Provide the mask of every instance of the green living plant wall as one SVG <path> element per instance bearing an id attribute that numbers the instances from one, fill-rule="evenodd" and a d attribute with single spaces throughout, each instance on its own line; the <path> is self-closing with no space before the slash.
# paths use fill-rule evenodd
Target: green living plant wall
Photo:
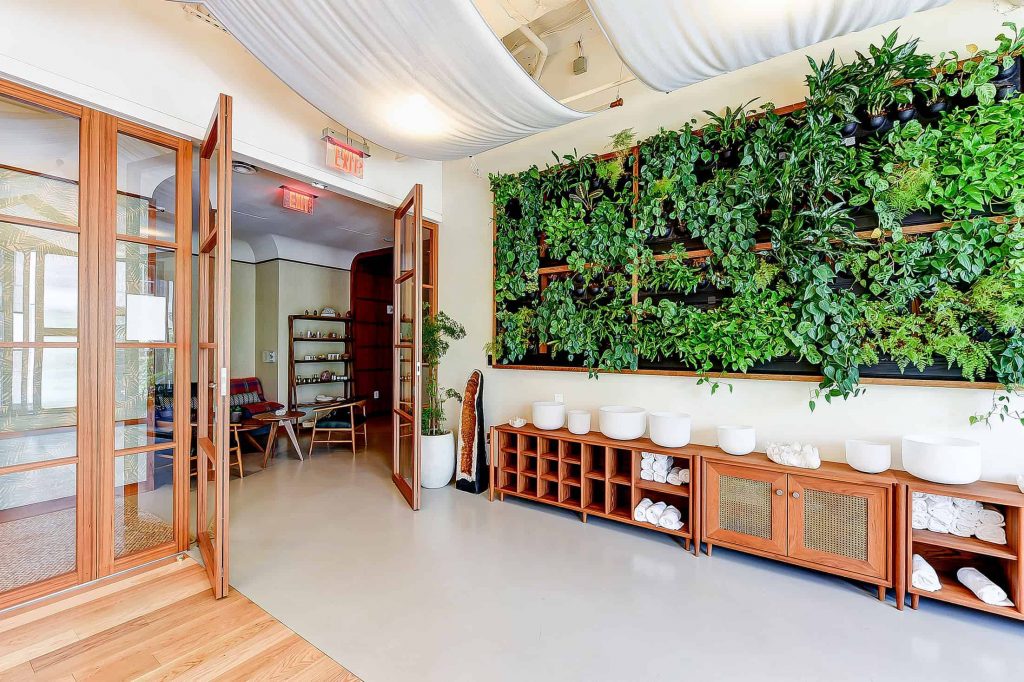
<path id="1" fill-rule="evenodd" d="M 723 373 L 757 371 L 768 363 L 789 362 L 823 377 L 809 402 L 859 395 L 862 373 L 884 362 L 922 372 L 937 365 L 954 370 L 963 381 L 994 380 L 1007 389 L 995 394 L 991 412 L 971 419 L 1022 418 L 1009 398 L 1024 385 L 1024 233 L 1024 98 L 1020 98 L 1023 37 L 1012 23 L 990 49 L 933 56 L 918 52 L 916 40 L 900 43 L 896 31 L 849 63 L 810 60 L 805 105 L 781 113 L 769 102 L 752 111 L 753 102 L 715 114 L 699 129 L 694 119 L 678 130 L 664 130 L 634 146 L 631 130 L 614 137 L 609 155 L 567 155 L 548 168 L 491 176 L 495 214 L 495 301 L 497 334 L 491 348 L 495 363 L 509 365 L 546 356 L 549 363 L 576 364 L 597 372 L 648 368 L 696 370 L 705 382 Z"/>

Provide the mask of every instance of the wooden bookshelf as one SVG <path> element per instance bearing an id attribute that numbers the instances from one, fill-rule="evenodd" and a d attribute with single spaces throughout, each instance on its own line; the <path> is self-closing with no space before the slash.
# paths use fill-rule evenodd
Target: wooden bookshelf
<path id="1" fill-rule="evenodd" d="M 294 410 L 315 407 L 322 404 L 313 400 L 316 394 L 310 389 L 315 386 L 329 385 L 334 388 L 341 388 L 340 395 L 336 396 L 339 401 L 351 398 L 355 363 L 351 332 L 352 316 L 348 314 L 337 316 L 307 315 L 288 315 L 289 357 L 289 409 Z M 341 378 L 298 383 L 298 366 L 306 367 L 306 371 L 314 372 L 316 367 L 341 373 Z M 306 337 L 304 328 L 322 331 L 326 325 L 338 325 L 333 337 Z M 336 359 L 305 359 L 305 354 L 324 355 L 336 353 L 343 357 Z M 316 353 L 305 351 L 303 347 L 316 349 Z M 300 399 L 300 390 L 305 399 Z"/>
<path id="2" fill-rule="evenodd" d="M 903 529 L 906 539 L 905 566 L 906 591 L 911 595 L 911 608 L 919 609 L 921 598 L 936 600 L 1019 620 L 1024 620 L 1024 495 L 1014 485 L 991 482 L 981 482 L 965 485 L 944 485 L 927 482 L 900 471 L 897 476 L 905 489 L 906 523 Z M 913 493 L 927 493 L 976 500 L 996 508 L 1004 515 L 1007 544 L 999 545 L 972 537 L 967 538 L 912 528 Z M 975 567 L 1005 591 L 1014 606 L 995 606 L 984 603 L 956 579 L 956 573 L 960 567 Z M 942 588 L 934 593 L 918 589 L 912 585 L 913 554 L 920 554 L 936 571 Z"/>
<path id="3" fill-rule="evenodd" d="M 699 509 L 693 481 L 697 479 L 699 464 L 693 453 L 679 448 L 661 448 L 648 439 L 616 441 L 595 432 L 584 435 L 571 434 L 567 429 L 547 431 L 528 425 L 518 429 L 508 426 L 493 427 L 491 431 L 491 441 L 494 455 L 491 462 L 491 500 L 496 495 L 503 501 L 506 495 L 538 502 L 578 512 L 585 523 L 590 515 L 608 519 L 678 538 L 686 551 L 699 551 L 695 540 L 699 535 Z M 640 462 L 643 451 L 675 457 L 675 464 L 691 471 L 691 483 L 675 486 L 644 481 L 640 477 Z M 633 511 L 644 497 L 675 505 L 682 512 L 683 528 L 671 530 L 634 520 Z"/>

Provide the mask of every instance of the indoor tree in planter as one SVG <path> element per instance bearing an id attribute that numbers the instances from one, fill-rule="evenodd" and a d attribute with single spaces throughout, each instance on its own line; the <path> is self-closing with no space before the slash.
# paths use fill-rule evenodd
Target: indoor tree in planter
<path id="1" fill-rule="evenodd" d="M 432 316 L 425 304 L 422 332 L 422 353 L 423 379 L 425 383 L 425 399 L 421 414 L 421 484 L 427 488 L 443 487 L 451 480 L 455 469 L 455 445 L 451 430 L 447 430 L 444 406 L 447 401 L 453 399 L 461 402 L 461 394 L 454 389 L 440 386 L 437 377 L 440 361 L 449 350 L 451 341 L 463 339 L 466 334 L 464 327 L 441 310 Z"/>

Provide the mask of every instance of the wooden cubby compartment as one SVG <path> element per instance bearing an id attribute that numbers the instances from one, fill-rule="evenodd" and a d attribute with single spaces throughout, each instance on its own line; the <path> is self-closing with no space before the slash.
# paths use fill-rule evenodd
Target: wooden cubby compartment
<path id="1" fill-rule="evenodd" d="M 553 459 L 541 456 L 538 460 L 538 467 L 539 476 L 542 480 L 549 481 L 558 482 L 559 478 L 559 463 L 557 458 Z"/>
<path id="2" fill-rule="evenodd" d="M 639 490 L 640 498 L 649 497 L 653 500 L 653 493 L 662 493 L 672 496 L 689 496 L 691 483 L 687 483 L 678 486 L 667 483 L 661 483 L 645 480 L 640 477 L 642 456 L 644 451 L 635 451 L 634 455 L 635 459 L 634 466 L 635 479 L 634 484 Z M 691 457 L 685 457 L 674 456 L 673 467 L 679 467 L 690 471 L 690 482 L 694 479 L 693 467 L 694 463 Z"/>
<path id="3" fill-rule="evenodd" d="M 606 512 L 606 483 L 604 479 L 586 478 L 583 487 L 584 494 L 583 503 L 585 512 L 603 514 Z"/>
<path id="4" fill-rule="evenodd" d="M 921 598 L 932 599 L 1024 621 L 1024 496 L 1013 485 L 988 482 L 952 486 L 925 482 L 901 472 L 898 477 L 905 483 L 906 525 L 906 590 L 911 596 L 911 606 L 917 609 Z M 967 538 L 920 529 L 912 529 L 913 493 L 927 493 L 976 500 L 1004 515 L 1007 541 L 1003 546 L 972 537 Z M 997 606 L 984 603 L 956 578 L 956 573 L 962 567 L 974 567 L 1006 592 L 1013 606 Z M 935 593 L 913 587 L 913 554 L 919 554 L 935 569 L 942 587 Z"/>
<path id="5" fill-rule="evenodd" d="M 585 478 L 603 481 L 607 479 L 606 456 L 606 450 L 604 447 L 591 445 L 584 445 L 583 458 L 583 468 Z"/>
<path id="6" fill-rule="evenodd" d="M 610 482 L 614 484 L 620 484 L 631 485 L 633 480 L 632 468 L 634 457 L 633 450 L 619 447 L 606 447 L 606 454 L 608 465 L 608 477 Z"/>
<path id="7" fill-rule="evenodd" d="M 520 454 L 531 455 L 536 458 L 538 451 L 538 437 L 526 434 L 520 434 L 518 440 L 518 445 Z"/>
<path id="8" fill-rule="evenodd" d="M 671 530 L 658 527 L 663 532 L 674 534 L 684 534 L 688 536 L 690 533 L 690 524 L 688 495 L 640 489 L 638 493 L 638 498 L 634 507 L 645 497 L 651 499 L 652 503 L 664 502 L 668 505 L 674 506 L 680 510 L 683 526 L 678 530 Z M 643 524 L 650 527 L 656 527 L 644 520 Z"/>
<path id="9" fill-rule="evenodd" d="M 632 520 L 633 512 L 632 489 L 629 484 L 609 483 L 608 488 L 608 496 L 607 513 L 612 516 Z"/>
<path id="10" fill-rule="evenodd" d="M 521 475 L 519 483 L 519 494 L 529 497 L 537 497 L 538 491 L 538 480 L 535 476 Z"/>
<path id="11" fill-rule="evenodd" d="M 580 485 L 574 485 L 563 483 L 560 487 L 560 502 L 571 507 L 578 508 L 582 508 L 582 489 Z"/>
<path id="12" fill-rule="evenodd" d="M 538 499 L 547 502 L 559 502 L 559 485 L 557 480 L 554 481 L 543 478 L 538 480 Z"/>
<path id="13" fill-rule="evenodd" d="M 570 441 L 562 441 L 561 461 L 570 463 L 581 464 L 584 447 L 583 443 Z"/>
<path id="14" fill-rule="evenodd" d="M 559 456 L 559 441 L 554 439 L 548 438 L 538 437 L 537 441 L 538 453 L 539 457 L 546 459 L 558 460 Z"/>

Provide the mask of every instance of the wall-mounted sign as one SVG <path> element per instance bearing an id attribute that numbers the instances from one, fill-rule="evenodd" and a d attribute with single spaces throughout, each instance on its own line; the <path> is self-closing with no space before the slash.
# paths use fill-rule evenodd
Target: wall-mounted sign
<path id="1" fill-rule="evenodd" d="M 282 185 L 281 188 L 283 192 L 282 197 L 282 204 L 284 208 L 313 215 L 313 205 L 316 195 L 311 194 L 304 192 Z"/>
<path id="2" fill-rule="evenodd" d="M 327 165 L 332 168 L 342 172 L 359 178 L 363 178 L 364 166 L 364 159 L 361 152 L 346 145 L 340 145 L 328 143 L 327 148 Z"/>

